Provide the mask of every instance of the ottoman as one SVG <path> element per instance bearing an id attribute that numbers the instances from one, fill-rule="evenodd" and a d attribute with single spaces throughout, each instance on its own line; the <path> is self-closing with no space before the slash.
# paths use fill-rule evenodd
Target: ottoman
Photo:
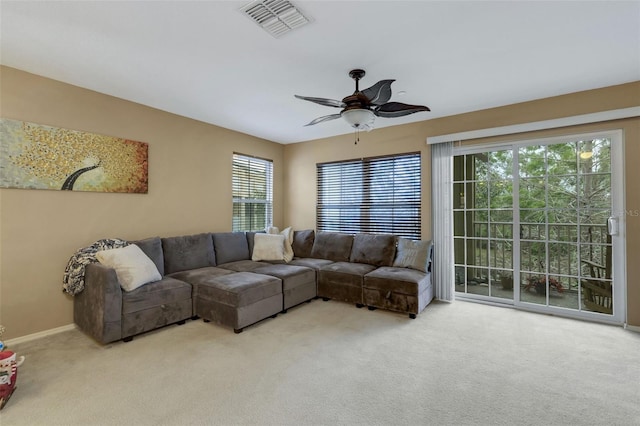
<path id="1" fill-rule="evenodd" d="M 274 318 L 282 309 L 282 281 L 275 277 L 247 272 L 239 272 L 226 275 L 214 276 L 199 283 L 195 304 L 196 314 L 206 322 L 213 321 L 221 325 L 233 328 L 235 333 L 241 333 L 244 327 L 260 321 L 270 316 Z"/>
<path id="2" fill-rule="evenodd" d="M 254 273 L 268 275 L 276 277 L 282 280 L 283 303 L 282 312 L 286 313 L 289 308 L 312 299 L 316 297 L 316 271 L 307 267 L 284 264 L 273 264 L 258 268 L 253 271 Z"/>

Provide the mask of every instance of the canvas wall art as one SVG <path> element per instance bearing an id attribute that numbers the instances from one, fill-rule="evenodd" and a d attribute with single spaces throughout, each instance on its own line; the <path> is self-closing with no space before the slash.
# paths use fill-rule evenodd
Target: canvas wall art
<path id="1" fill-rule="evenodd" d="M 11 188 L 111 192 L 148 193 L 148 144 L 120 138 L 8 119 L 0 118 L 0 187 Z"/>

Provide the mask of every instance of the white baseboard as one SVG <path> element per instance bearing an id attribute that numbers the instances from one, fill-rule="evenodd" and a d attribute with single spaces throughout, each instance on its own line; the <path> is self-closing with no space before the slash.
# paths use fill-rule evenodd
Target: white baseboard
<path id="1" fill-rule="evenodd" d="M 44 337 L 67 331 L 72 330 L 76 328 L 76 324 L 67 325 L 51 329 L 35 333 L 19 337 L 5 341 L 5 346 L 9 347 L 13 345 L 23 343 L 34 340 Z"/>
<path id="2" fill-rule="evenodd" d="M 640 326 L 634 326 L 626 324 L 624 328 L 631 331 L 640 333 Z"/>

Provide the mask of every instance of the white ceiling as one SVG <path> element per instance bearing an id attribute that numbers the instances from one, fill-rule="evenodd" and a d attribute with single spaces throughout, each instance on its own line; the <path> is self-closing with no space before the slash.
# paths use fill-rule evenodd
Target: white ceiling
<path id="1" fill-rule="evenodd" d="M 432 110 L 397 119 L 377 118 L 375 128 L 428 119 L 600 87 L 640 80 L 640 1 L 532 1 L 293 1 L 312 22 L 277 39 L 269 35 L 239 11 L 248 1 L 1 1 L 0 63 L 12 67 L 280 143 L 290 143 L 349 133 L 353 130 L 340 120 L 302 127 L 316 117 L 340 111 L 294 98 L 293 94 L 341 99 L 354 91 L 354 83 L 348 75 L 349 69 L 364 68 L 367 72 L 359 88 L 367 88 L 382 79 L 396 79 L 392 101 L 428 105 Z"/>

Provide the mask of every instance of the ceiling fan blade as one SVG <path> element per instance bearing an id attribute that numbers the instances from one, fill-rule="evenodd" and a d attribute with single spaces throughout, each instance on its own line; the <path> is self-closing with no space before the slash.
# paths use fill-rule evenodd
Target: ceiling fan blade
<path id="1" fill-rule="evenodd" d="M 308 97 L 304 96 L 294 95 L 296 98 L 309 101 L 312 102 L 322 105 L 332 107 L 344 108 L 346 105 L 340 100 L 336 100 L 324 98 L 312 97 Z"/>
<path id="2" fill-rule="evenodd" d="M 304 126 L 309 126 L 317 124 L 323 122 L 336 119 L 341 117 L 341 114 L 330 114 L 332 115 L 328 115 L 316 118 L 309 123 Z"/>
<path id="3" fill-rule="evenodd" d="M 374 115 L 385 118 L 392 118 L 404 116 L 415 113 L 425 111 L 430 111 L 429 107 L 418 105 L 412 105 L 396 102 L 390 102 L 379 106 L 374 109 Z"/>
<path id="4" fill-rule="evenodd" d="M 395 80 L 391 79 L 389 80 L 382 80 L 370 87 L 361 92 L 369 99 L 371 105 L 380 105 L 384 104 L 390 100 L 392 93 L 391 89 L 391 85 Z"/>

